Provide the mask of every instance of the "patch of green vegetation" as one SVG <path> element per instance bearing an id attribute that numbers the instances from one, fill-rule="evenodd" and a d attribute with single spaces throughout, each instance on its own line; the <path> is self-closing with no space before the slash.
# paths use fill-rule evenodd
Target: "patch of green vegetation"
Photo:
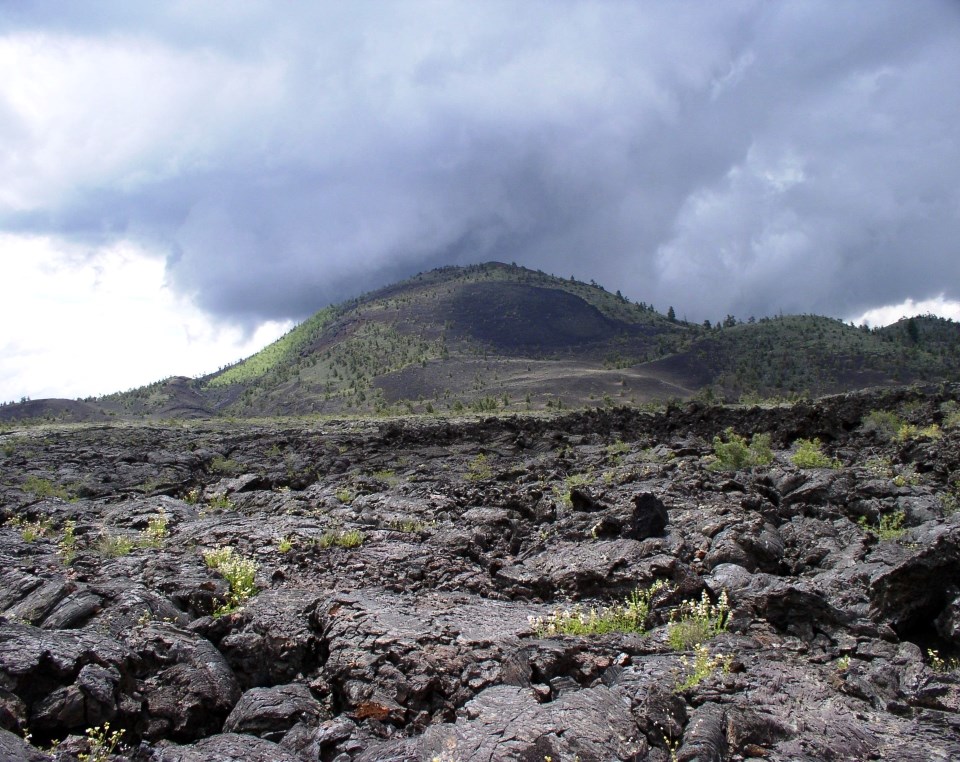
<path id="1" fill-rule="evenodd" d="M 565 478 L 565 485 L 568 491 L 572 489 L 584 486 L 587 486 L 593 483 L 593 476 L 589 474 L 574 474 Z"/>
<path id="2" fill-rule="evenodd" d="M 548 637 L 558 635 L 589 636 L 618 632 L 623 633 L 642 633 L 646 631 L 646 623 L 655 600 L 658 596 L 666 593 L 668 589 L 664 582 L 658 581 L 646 589 L 637 588 L 620 604 L 614 604 L 608 607 L 584 609 L 578 605 L 570 609 L 558 610 L 549 616 L 528 618 L 531 627 L 538 637 Z"/>
<path id="3" fill-rule="evenodd" d="M 771 438 L 769 434 L 763 433 L 754 434 L 748 446 L 745 438 L 736 434 L 732 428 L 728 428 L 724 433 L 725 441 L 718 436 L 713 437 L 714 460 L 709 467 L 714 470 L 735 471 L 744 468 L 770 464 L 774 458 L 771 446 Z"/>
<path id="4" fill-rule="evenodd" d="M 289 536 L 284 536 L 276 538 L 278 553 L 285 554 L 289 552 L 293 549 L 293 539 Z"/>
<path id="5" fill-rule="evenodd" d="M 953 400 L 948 400 L 939 407 L 943 416 L 943 428 L 948 429 L 960 428 L 960 404 Z"/>
<path id="6" fill-rule="evenodd" d="M 903 526 L 907 515 L 902 510 L 891 514 L 879 516 L 878 520 L 876 525 L 870 524 L 865 516 L 859 518 L 858 523 L 863 530 L 875 536 L 881 540 L 895 540 L 901 537 L 908 530 Z"/>
<path id="7" fill-rule="evenodd" d="M 568 507 L 572 506 L 571 490 L 592 484 L 594 480 L 593 476 L 589 474 L 574 474 L 565 478 L 563 485 L 555 485 L 553 489 L 554 495 L 564 506 Z"/>
<path id="8" fill-rule="evenodd" d="M 230 546 L 219 546 L 203 554 L 204 561 L 208 567 L 220 573 L 228 583 L 230 590 L 224 603 L 214 611 L 214 618 L 232 613 L 237 610 L 250 598 L 257 593 L 255 578 L 259 565 L 251 559 L 246 558 L 235 552 L 234 548 Z"/>
<path id="9" fill-rule="evenodd" d="M 64 564 L 69 565 L 74 560 L 76 552 L 76 545 L 77 539 L 75 535 L 75 521 L 69 520 L 65 522 L 61 539 L 58 546 L 58 553 Z"/>
<path id="10" fill-rule="evenodd" d="M 715 605 L 711 600 L 705 590 L 699 600 L 685 600 L 673 611 L 668 631 L 668 641 L 674 650 L 687 650 L 693 646 L 697 646 L 721 633 L 726 631 L 730 609 L 726 592 L 721 592 Z"/>
<path id="11" fill-rule="evenodd" d="M 899 417 L 894 413 L 890 411 L 880 410 L 873 410 L 862 419 L 861 425 L 864 432 L 867 433 L 875 432 L 888 441 L 895 438 L 903 423 Z"/>
<path id="12" fill-rule="evenodd" d="M 642 462 L 649 463 L 661 463 L 671 459 L 676 456 L 671 452 L 666 454 L 654 447 L 648 447 L 641 450 L 638 457 Z"/>
<path id="13" fill-rule="evenodd" d="M 937 495 L 942 507 L 945 516 L 950 516 L 960 510 L 960 485 L 955 484 L 952 488 Z"/>
<path id="14" fill-rule="evenodd" d="M 158 515 L 150 518 L 144 531 L 140 544 L 145 547 L 161 548 L 169 533 L 168 524 L 168 519 L 165 512 L 161 510 Z"/>
<path id="15" fill-rule="evenodd" d="M 294 328 L 282 337 L 259 352 L 224 371 L 206 383 L 211 387 L 219 387 L 251 382 L 260 378 L 297 355 L 300 349 L 308 345 L 317 338 L 336 313 L 335 308 L 326 308 Z"/>
<path id="16" fill-rule="evenodd" d="M 769 409 L 792 404 L 796 401 L 795 397 L 787 397 L 776 395 L 762 395 L 752 390 L 741 392 L 738 402 L 740 405 L 748 407 L 760 407 Z"/>
<path id="17" fill-rule="evenodd" d="M 883 456 L 871 457 L 864 463 L 864 467 L 875 476 L 883 478 L 892 478 L 895 474 L 895 470 L 893 466 L 892 461 L 889 457 Z"/>
<path id="18" fill-rule="evenodd" d="M 77 758 L 80 762 L 107 762 L 114 758 L 115 754 L 122 750 L 122 740 L 124 732 L 121 728 L 111 732 L 109 722 L 105 722 L 102 726 L 86 729 L 87 743 L 87 751 L 78 753 Z"/>
<path id="19" fill-rule="evenodd" d="M 695 646 L 693 658 L 689 659 L 685 656 L 680 656 L 680 662 L 685 675 L 675 686 L 675 692 L 681 692 L 692 688 L 696 686 L 719 670 L 725 674 L 729 673 L 733 658 L 732 654 L 724 655 L 720 654 L 712 655 L 707 647 L 703 644 Z"/>
<path id="20" fill-rule="evenodd" d="M 911 463 L 902 467 L 899 473 L 896 473 L 893 478 L 893 482 L 895 486 L 900 487 L 913 486 L 919 484 L 921 480 L 920 477 L 916 472 L 915 468 Z"/>
<path id="21" fill-rule="evenodd" d="M 831 458 L 822 452 L 822 444 L 818 437 L 812 440 L 800 438 L 794 444 L 795 452 L 791 458 L 792 463 L 802 469 L 822 468 L 835 469 L 841 468 L 842 464 L 839 459 Z"/>
<path id="22" fill-rule="evenodd" d="M 350 505 L 355 497 L 353 491 L 348 488 L 341 488 L 334 494 L 338 501 L 345 505 Z"/>
<path id="23" fill-rule="evenodd" d="M 934 649 L 928 649 L 927 653 L 930 666 L 935 672 L 940 673 L 960 672 L 960 657 L 952 657 L 945 659 L 941 657 L 939 651 Z"/>
<path id="24" fill-rule="evenodd" d="M 97 549 L 100 554 L 106 557 L 118 557 L 128 555 L 136 546 L 136 542 L 131 538 L 121 535 L 115 535 L 104 532 L 98 541 L 97 545 Z"/>
<path id="25" fill-rule="evenodd" d="M 481 453 L 476 456 L 470 463 L 464 478 L 470 481 L 483 481 L 492 478 L 493 474 L 486 455 Z"/>
<path id="26" fill-rule="evenodd" d="M 908 423 L 903 423 L 899 428 L 896 435 L 897 441 L 904 442 L 923 438 L 933 440 L 937 440 L 942 436 L 942 432 L 940 428 L 937 424 L 931 424 L 923 427 Z"/>
<path id="27" fill-rule="evenodd" d="M 227 476 L 232 476 L 241 473 L 244 467 L 243 465 L 234 460 L 218 455 L 213 458 L 210 463 L 209 469 L 212 473 L 221 474 Z"/>
<path id="28" fill-rule="evenodd" d="M 928 426 L 921 426 L 916 436 L 921 439 L 931 439 L 935 441 L 943 436 L 943 432 L 937 424 L 932 423 Z"/>
<path id="29" fill-rule="evenodd" d="M 412 519 L 397 519 L 389 522 L 389 527 L 396 531 L 407 533 L 418 533 L 435 524 L 435 522 L 428 522 Z"/>
<path id="30" fill-rule="evenodd" d="M 926 318 L 916 320 L 925 339 L 918 343 L 910 341 L 904 331 L 893 326 L 881 329 L 854 328 L 840 320 L 812 315 L 766 317 L 747 324 L 725 319 L 724 325 L 698 334 L 684 351 L 707 370 L 728 398 L 743 395 L 774 395 L 788 399 L 829 393 L 858 383 L 864 372 L 880 373 L 891 380 L 906 383 L 920 379 L 954 379 L 960 367 L 960 347 L 956 340 L 956 326 L 945 320 Z"/>
<path id="31" fill-rule="evenodd" d="M 346 530 L 332 529 L 327 531 L 318 539 L 317 543 L 321 548 L 326 549 L 335 546 L 350 549 L 356 548 L 361 546 L 365 539 L 365 535 L 360 531 L 355 529 L 351 530 Z"/>
<path id="32" fill-rule="evenodd" d="M 52 528 L 52 520 L 49 518 L 38 519 L 33 521 L 29 521 L 20 517 L 16 517 L 8 521 L 9 525 L 20 530 L 22 538 L 26 543 L 31 543 L 45 536 Z"/>
<path id="33" fill-rule="evenodd" d="M 23 490 L 32 494 L 41 499 L 48 498 L 59 498 L 65 500 L 70 499 L 70 494 L 66 488 L 55 484 L 48 480 L 34 475 L 27 477 L 22 486 Z"/>
<path id="34" fill-rule="evenodd" d="M 207 501 L 206 506 L 206 510 L 216 512 L 232 510 L 234 506 L 232 502 L 226 494 L 216 494 Z"/>
<path id="35" fill-rule="evenodd" d="M 631 446 L 619 439 L 606 446 L 606 451 L 609 456 L 621 456 L 631 452 Z"/>

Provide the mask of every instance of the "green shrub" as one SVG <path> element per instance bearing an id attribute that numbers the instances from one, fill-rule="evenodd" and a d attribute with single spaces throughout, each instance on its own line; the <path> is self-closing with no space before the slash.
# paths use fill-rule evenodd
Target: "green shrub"
<path id="1" fill-rule="evenodd" d="M 336 497 L 342 504 L 349 505 L 351 504 L 354 498 L 354 494 L 349 488 L 343 488 L 338 490 L 335 494 Z"/>
<path id="2" fill-rule="evenodd" d="M 796 450 L 791 459 L 794 465 L 802 469 L 813 468 L 826 468 L 837 469 L 842 467 L 842 463 L 837 459 L 832 459 L 821 451 L 821 441 L 817 438 L 810 440 L 801 438 L 794 443 Z"/>
<path id="3" fill-rule="evenodd" d="M 202 554 L 208 567 L 220 573 L 228 583 L 230 591 L 224 604 L 214 611 L 215 618 L 236 611 L 242 604 L 257 592 L 255 581 L 255 576 L 259 568 L 257 563 L 236 553 L 233 547 L 227 546 L 223 547 L 219 546 Z"/>
<path id="4" fill-rule="evenodd" d="M 713 440 L 713 446 L 716 459 L 714 466 L 718 469 L 727 470 L 737 470 L 747 467 L 750 457 L 749 447 L 744 437 L 737 435 L 731 427 L 725 431 L 726 442 L 717 435 Z"/>
<path id="5" fill-rule="evenodd" d="M 949 429 L 960 428 L 960 406 L 955 400 L 949 400 L 941 405 L 940 409 L 944 416 L 943 423 L 943 428 Z"/>
<path id="6" fill-rule="evenodd" d="M 658 594 L 667 590 L 666 583 L 658 581 L 645 590 L 637 589 L 620 604 L 615 604 L 609 607 L 585 609 L 578 606 L 565 610 L 558 610 L 546 617 L 529 617 L 530 626 L 540 638 L 556 635 L 573 635 L 577 636 L 598 635 L 615 632 L 626 633 L 642 633 L 646 631 L 646 624 L 654 599 Z"/>
<path id="7" fill-rule="evenodd" d="M 890 411 L 878 410 L 873 410 L 862 419 L 862 428 L 865 433 L 875 432 L 887 440 L 892 440 L 897 434 L 903 424 L 900 418 L 894 413 Z"/>
<path id="8" fill-rule="evenodd" d="M 902 536 L 907 530 L 903 525 L 907 515 L 902 511 L 880 516 L 876 525 L 870 525 L 866 517 L 860 517 L 858 523 L 863 530 L 875 536 L 881 540 L 895 540 Z"/>
<path id="9" fill-rule="evenodd" d="M 922 438 L 937 440 L 942 436 L 942 432 L 940 428 L 937 424 L 933 424 L 923 427 L 908 423 L 902 423 L 898 429 L 895 437 L 898 442 L 905 442 Z"/>
<path id="10" fill-rule="evenodd" d="M 771 435 L 768 433 L 759 433 L 752 436 L 750 445 L 750 449 L 752 465 L 768 465 L 773 462 L 774 456 L 771 445 Z"/>
<path id="11" fill-rule="evenodd" d="M 490 479 L 494 475 L 488 461 L 487 456 L 481 453 L 476 456 L 471 462 L 465 475 L 465 478 L 470 481 L 481 481 Z"/>
<path id="12" fill-rule="evenodd" d="M 773 460 L 770 435 L 766 433 L 754 434 L 748 446 L 745 437 L 736 434 L 732 428 L 728 428 L 724 433 L 725 440 L 718 436 L 714 436 L 713 443 L 715 461 L 709 466 L 715 470 L 734 471 L 749 467 L 770 464 Z"/>
<path id="13" fill-rule="evenodd" d="M 725 631 L 726 631 L 729 612 L 729 605 L 726 592 L 721 592 L 716 604 L 712 603 L 705 590 L 699 600 L 684 600 L 673 613 L 668 631 L 668 641 L 674 650 L 685 650 L 698 645 Z"/>

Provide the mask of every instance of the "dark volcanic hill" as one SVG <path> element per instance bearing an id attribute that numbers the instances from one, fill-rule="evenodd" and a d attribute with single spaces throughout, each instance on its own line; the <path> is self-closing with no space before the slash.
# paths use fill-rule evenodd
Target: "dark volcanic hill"
<path id="1" fill-rule="evenodd" d="M 506 409 L 515 411 L 649 402 L 702 395 L 726 398 L 816 395 L 866 387 L 955 379 L 960 368 L 960 325 L 933 317 L 917 317 L 880 330 L 859 329 L 828 317 L 784 316 L 740 323 L 731 317 L 714 326 L 671 320 L 644 303 L 636 304 L 601 287 L 501 263 L 483 265 L 440 268 L 321 311 L 254 356 L 200 379 L 173 378 L 139 389 L 85 402 L 52 400 L 0 407 L 0 419 L 97 420 L 113 417 L 193 418 L 221 415 L 245 417 L 278 415 L 429 412 Z"/>

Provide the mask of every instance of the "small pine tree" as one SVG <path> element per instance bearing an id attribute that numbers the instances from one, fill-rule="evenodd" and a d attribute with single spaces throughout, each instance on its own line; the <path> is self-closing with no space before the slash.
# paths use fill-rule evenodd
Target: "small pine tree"
<path id="1" fill-rule="evenodd" d="M 906 330 L 911 343 L 915 344 L 919 342 L 919 330 L 914 318 L 910 318 L 907 323 Z"/>
<path id="2" fill-rule="evenodd" d="M 676 314 L 674 308 L 670 306 L 667 311 L 667 317 L 671 322 L 675 322 L 676 318 Z"/>

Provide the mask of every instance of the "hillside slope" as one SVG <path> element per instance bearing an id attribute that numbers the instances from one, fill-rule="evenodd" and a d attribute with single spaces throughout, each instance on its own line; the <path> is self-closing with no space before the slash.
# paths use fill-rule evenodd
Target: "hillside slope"
<path id="1" fill-rule="evenodd" d="M 811 315 L 774 317 L 739 324 L 733 317 L 715 326 L 671 320 L 645 303 L 634 303 L 601 287 L 498 262 L 466 267 L 444 267 L 321 310 L 252 357 L 200 379 L 172 378 L 138 389 L 80 403 L 11 405 L 0 408 L 0 419 L 94 420 L 115 417 L 189 418 L 219 415 L 236 416 L 383 414 L 508 410 L 517 411 L 610 404 L 635 404 L 703 394 L 726 399 L 823 394 L 866 387 L 956 379 L 960 373 L 960 324 L 930 316 L 916 317 L 879 330 L 859 329 L 834 319 Z"/>

